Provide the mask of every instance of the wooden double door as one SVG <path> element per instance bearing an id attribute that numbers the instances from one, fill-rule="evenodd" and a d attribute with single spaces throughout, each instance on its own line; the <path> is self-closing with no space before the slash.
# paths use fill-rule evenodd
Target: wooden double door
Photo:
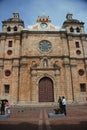
<path id="1" fill-rule="evenodd" d="M 42 78 L 39 82 L 39 102 L 53 102 L 54 100 L 54 93 L 53 82 L 50 78 L 46 77 Z"/>

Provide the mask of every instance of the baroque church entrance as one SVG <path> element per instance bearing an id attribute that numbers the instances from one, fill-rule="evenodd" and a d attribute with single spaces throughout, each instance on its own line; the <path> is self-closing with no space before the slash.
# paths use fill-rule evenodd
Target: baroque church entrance
<path id="1" fill-rule="evenodd" d="M 42 78 L 39 82 L 39 102 L 53 102 L 54 100 L 54 93 L 53 82 L 50 78 L 46 77 Z"/>

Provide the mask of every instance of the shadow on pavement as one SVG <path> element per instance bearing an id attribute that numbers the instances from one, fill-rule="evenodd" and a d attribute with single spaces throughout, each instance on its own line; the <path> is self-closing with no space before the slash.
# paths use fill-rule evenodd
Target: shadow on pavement
<path id="1" fill-rule="evenodd" d="M 87 122 L 80 122 L 80 124 L 63 124 L 55 125 L 51 125 L 51 129 L 54 130 L 87 130 Z"/>
<path id="2" fill-rule="evenodd" d="M 37 123 L 36 124 L 34 123 L 30 123 L 22 122 L 24 123 L 16 124 L 4 124 L 4 123 L 0 125 L 0 130 L 7 130 L 5 129 L 10 130 L 39 130 L 40 125 L 39 127 Z M 80 124 L 65 124 L 53 125 L 55 124 L 51 125 L 51 129 L 49 130 L 87 130 L 87 122 L 80 122 Z M 44 123 L 41 127 L 42 127 L 42 130 L 48 130 L 46 129 L 50 126 L 46 126 Z"/>
<path id="3" fill-rule="evenodd" d="M 30 123 L 32 124 L 24 122 L 23 123 L 17 124 L 4 124 L 4 123 L 0 125 L 0 130 L 38 130 L 38 126 L 39 125 L 35 124 Z"/>

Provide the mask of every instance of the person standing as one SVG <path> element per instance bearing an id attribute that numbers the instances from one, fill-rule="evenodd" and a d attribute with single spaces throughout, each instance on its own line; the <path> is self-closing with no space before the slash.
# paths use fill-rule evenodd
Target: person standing
<path id="1" fill-rule="evenodd" d="M 59 105 L 59 108 L 62 109 L 62 100 L 60 96 L 59 97 L 58 101 Z"/>
<path id="2" fill-rule="evenodd" d="M 10 104 L 8 100 L 7 100 L 5 104 L 5 114 L 10 114 Z"/>
<path id="3" fill-rule="evenodd" d="M 4 115 L 5 113 L 5 102 L 6 101 L 2 100 L 1 105 L 1 115 Z"/>
<path id="4" fill-rule="evenodd" d="M 62 108 L 63 112 L 65 115 L 66 117 L 66 100 L 64 96 L 62 96 Z"/>

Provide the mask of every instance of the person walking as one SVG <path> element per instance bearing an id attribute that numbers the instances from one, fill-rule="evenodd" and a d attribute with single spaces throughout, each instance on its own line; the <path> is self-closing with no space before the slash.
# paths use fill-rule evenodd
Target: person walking
<path id="1" fill-rule="evenodd" d="M 62 108 L 63 112 L 65 115 L 65 117 L 67 113 L 66 112 L 66 100 L 64 96 L 62 96 Z"/>

